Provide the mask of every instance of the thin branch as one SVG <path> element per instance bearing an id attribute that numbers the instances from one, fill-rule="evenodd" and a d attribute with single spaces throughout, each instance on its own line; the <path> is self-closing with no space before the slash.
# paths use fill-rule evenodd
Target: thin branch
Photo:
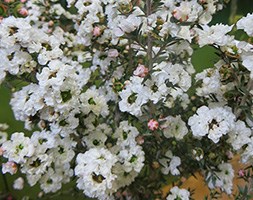
<path id="1" fill-rule="evenodd" d="M 10 192 L 10 191 L 7 180 L 5 174 L 2 173 L 3 180 L 5 188 L 5 189 L 7 193 Z"/>
<path id="2" fill-rule="evenodd" d="M 248 82 L 247 86 L 247 90 L 250 91 L 252 88 L 253 90 L 253 80 L 252 79 Z M 245 104 L 248 98 L 248 95 L 245 95 L 242 99 L 239 106 L 241 106 Z M 243 110 L 239 107 L 235 112 L 236 117 L 238 118 L 240 115 L 242 111 Z"/>
<path id="3" fill-rule="evenodd" d="M 229 24 L 233 24 L 234 23 L 234 19 L 237 12 L 237 0 L 232 0 L 231 3 L 230 9 Z"/>
<path id="4" fill-rule="evenodd" d="M 152 37 L 150 33 L 148 33 L 147 38 L 147 52 L 148 66 L 149 70 L 151 70 L 153 65 L 152 54 Z M 150 12 L 152 12 L 151 7 L 152 5 L 151 0 L 146 0 L 146 10 L 147 8 L 146 14 L 147 20 L 148 20 L 149 15 L 153 14 Z"/>

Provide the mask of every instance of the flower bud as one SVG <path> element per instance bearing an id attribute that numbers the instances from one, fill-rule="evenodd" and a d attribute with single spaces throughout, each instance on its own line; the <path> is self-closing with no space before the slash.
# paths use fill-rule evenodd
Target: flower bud
<path id="1" fill-rule="evenodd" d="M 149 71 L 148 68 L 147 69 L 144 65 L 140 64 L 139 64 L 135 71 L 132 73 L 136 76 L 138 76 L 143 78 L 144 77 L 148 74 Z"/>
<path id="2" fill-rule="evenodd" d="M 13 3 L 15 1 L 13 0 L 4 0 L 5 3 Z"/>
<path id="3" fill-rule="evenodd" d="M 113 58 L 114 58 L 118 57 L 119 53 L 118 53 L 117 49 L 109 49 L 108 53 L 108 57 Z"/>
<path id="4" fill-rule="evenodd" d="M 14 181 L 13 188 L 17 190 L 22 190 L 24 186 L 24 179 L 21 177 L 20 177 Z"/>
<path id="5" fill-rule="evenodd" d="M 17 172 L 17 167 L 16 163 L 15 163 L 11 161 L 6 162 L 8 163 L 3 163 L 2 166 L 2 173 L 4 174 L 8 172 L 9 173 L 13 175 L 14 174 Z"/>
<path id="6" fill-rule="evenodd" d="M 161 166 L 160 165 L 157 161 L 153 161 L 152 164 L 152 168 L 157 169 Z"/>
<path id="7" fill-rule="evenodd" d="M 19 9 L 18 12 L 19 14 L 25 17 L 28 15 L 28 10 L 25 8 L 23 7 Z"/>
<path id="8" fill-rule="evenodd" d="M 238 172 L 238 176 L 240 177 L 244 177 L 245 175 L 245 170 L 244 169 L 240 169 Z"/>
<path id="9" fill-rule="evenodd" d="M 0 156 L 2 156 L 4 151 L 2 147 L 0 147 Z"/>
<path id="10" fill-rule="evenodd" d="M 93 36 L 97 37 L 100 36 L 102 32 L 100 27 L 96 26 L 95 28 L 94 26 L 93 33 L 92 31 Z"/>
<path id="11" fill-rule="evenodd" d="M 48 22 L 48 26 L 53 26 L 54 25 L 54 21 L 51 20 Z"/>
<path id="12" fill-rule="evenodd" d="M 142 136 L 138 136 L 137 138 L 136 136 L 136 140 L 137 144 L 142 145 L 145 141 L 144 142 L 144 137 Z"/>
<path id="13" fill-rule="evenodd" d="M 153 119 L 152 119 L 150 120 L 149 120 L 148 124 L 148 128 L 153 131 L 158 129 L 159 128 L 159 124 L 158 121 L 157 121 Z"/>

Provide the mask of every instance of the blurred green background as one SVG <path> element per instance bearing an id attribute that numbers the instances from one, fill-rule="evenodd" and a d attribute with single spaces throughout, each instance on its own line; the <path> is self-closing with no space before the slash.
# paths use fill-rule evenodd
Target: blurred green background
<path id="1" fill-rule="evenodd" d="M 0 123 L 6 123 L 9 125 L 8 134 L 19 131 L 24 131 L 23 127 L 24 123 L 16 121 L 13 114 L 9 103 L 11 96 L 11 92 L 9 88 L 4 85 L 0 86 Z M 253 0 L 238 0 L 229 3 L 225 9 L 217 13 L 212 20 L 212 24 L 219 23 L 223 23 L 228 24 L 233 20 L 231 17 L 231 11 L 233 16 L 242 16 L 248 13 L 253 13 Z M 218 59 L 213 48 L 209 47 L 203 47 L 203 48 L 195 50 L 192 59 L 193 64 L 198 72 L 202 71 L 205 68 L 211 67 Z M 12 186 L 14 180 L 20 176 L 19 174 L 12 176 L 6 173 L 5 178 L 8 183 L 8 189 L 11 194 L 18 200 L 24 199 L 30 199 L 34 200 L 39 199 L 38 196 L 40 190 L 38 186 L 32 187 L 32 188 L 25 184 L 25 189 L 21 191 L 13 190 Z M 67 191 L 73 187 L 75 183 L 73 182 L 63 187 L 60 193 L 56 194 L 50 194 L 42 199 L 49 199 L 56 200 L 63 199 L 61 200 L 82 199 L 87 199 L 80 192 L 80 195 L 74 197 L 72 192 Z M 7 188 L 5 187 L 3 175 L 1 173 L 0 180 L 0 194 L 7 193 Z M 0 200 L 4 199 L 0 197 Z"/>

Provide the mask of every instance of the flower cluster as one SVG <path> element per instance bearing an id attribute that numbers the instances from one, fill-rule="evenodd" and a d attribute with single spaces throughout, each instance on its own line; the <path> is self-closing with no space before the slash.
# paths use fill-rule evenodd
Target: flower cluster
<path id="1" fill-rule="evenodd" d="M 76 187 L 88 197 L 104 200 L 109 199 L 156 199 L 165 197 L 162 187 L 172 181 L 175 185 L 167 195 L 167 199 L 190 199 L 193 193 L 181 187 L 180 177 L 188 177 L 197 171 L 202 173 L 210 190 L 220 189 L 219 192 L 233 193 L 233 179 L 235 172 L 230 164 L 231 154 L 240 154 L 242 162 L 253 166 L 253 45 L 249 42 L 253 34 L 252 25 L 253 15 L 249 14 L 231 26 L 222 24 L 209 25 L 212 19 L 213 14 L 222 9 L 225 2 L 221 0 L 158 0 L 81 0 L 51 1 L 30 0 L 23 3 L 28 10 L 24 16 L 4 15 L 0 23 L 0 83 L 11 87 L 12 95 L 10 102 L 15 118 L 25 123 L 25 129 L 31 132 L 30 136 L 26 135 L 24 130 L 13 133 L 7 140 L 6 125 L 0 125 L 0 152 L 2 164 L 2 172 L 14 174 L 19 172 L 25 175 L 30 186 L 38 184 L 44 193 L 55 192 L 61 189 L 63 184 L 75 180 Z M 193 50 L 207 45 L 214 48 L 219 58 L 218 62 L 213 66 L 197 73 L 192 63 Z M 246 32 L 248 40 L 238 40 L 232 33 L 240 28 Z M 22 189 L 25 181 L 20 177 L 14 184 L 14 188 Z M 22 86 L 15 84 L 17 80 L 22 82 Z"/>

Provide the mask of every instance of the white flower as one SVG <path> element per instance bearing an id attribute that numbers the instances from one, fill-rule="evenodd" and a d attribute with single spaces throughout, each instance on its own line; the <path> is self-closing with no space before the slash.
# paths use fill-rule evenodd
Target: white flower
<path id="1" fill-rule="evenodd" d="M 53 154 L 54 160 L 55 165 L 60 166 L 66 163 L 69 163 L 74 158 L 75 154 L 74 150 L 73 150 L 76 145 L 76 142 L 72 139 L 69 137 L 60 138 L 59 135 L 56 144 L 52 150 L 49 152 Z"/>
<path id="2" fill-rule="evenodd" d="M 250 76 L 252 80 L 253 78 L 253 63 L 252 65 L 253 59 L 253 45 L 249 43 L 243 41 L 237 42 L 239 41 L 235 41 L 236 45 L 236 46 L 238 49 L 238 53 L 240 53 L 241 58 L 243 66 L 247 68 L 251 73 Z"/>
<path id="3" fill-rule="evenodd" d="M 161 126 L 163 133 L 166 138 L 170 138 L 173 137 L 177 140 L 182 140 L 184 136 L 188 133 L 188 130 L 184 121 L 182 120 L 180 115 L 179 115 L 175 117 L 169 116 L 163 119 L 165 121 Z"/>
<path id="4" fill-rule="evenodd" d="M 214 173 L 216 174 L 214 175 L 213 175 L 210 173 L 207 175 L 206 180 L 208 180 L 208 187 L 212 189 L 216 188 L 214 187 L 221 188 L 221 190 L 226 192 L 227 194 L 231 194 L 233 186 L 234 171 L 231 164 L 229 163 L 221 163 L 223 164 L 219 164 L 218 167 L 219 171 Z"/>
<path id="5" fill-rule="evenodd" d="M 225 35 L 232 30 L 233 26 L 230 26 L 221 24 L 218 24 L 210 26 L 204 25 L 202 27 L 203 29 L 196 28 L 195 30 L 198 36 L 198 41 L 197 41 L 200 47 L 202 47 L 208 44 L 216 44 L 220 46 L 224 46 L 231 42 L 233 40 L 233 36 Z"/>
<path id="6" fill-rule="evenodd" d="M 182 1 L 179 6 L 174 9 L 172 15 L 178 20 L 182 22 L 186 21 L 188 22 L 192 22 L 196 21 L 203 10 L 202 6 L 198 4 L 197 0 L 193 0 L 191 1 Z"/>
<path id="7" fill-rule="evenodd" d="M 169 108 L 171 108 L 175 107 L 175 104 L 180 102 L 180 106 L 181 105 L 183 109 L 186 109 L 188 105 L 190 102 L 188 94 L 184 93 L 182 89 L 176 87 L 174 88 L 170 88 L 170 96 L 167 100 L 167 101 L 164 102 L 164 105 Z"/>
<path id="8" fill-rule="evenodd" d="M 38 131 L 33 132 L 32 136 L 31 137 L 31 141 L 36 148 L 35 151 L 38 152 L 38 150 L 43 153 L 48 149 L 50 149 L 54 147 L 56 143 L 56 136 L 54 135 L 49 131 L 46 131 L 44 130 L 40 132 Z"/>
<path id="9" fill-rule="evenodd" d="M 166 174 L 171 173 L 173 175 L 178 175 L 180 174 L 180 170 L 179 172 L 178 168 L 181 164 L 181 160 L 180 157 L 176 156 L 173 156 L 172 152 L 169 149 L 165 154 L 165 158 L 159 159 L 160 164 L 162 165 L 162 170 L 161 168 L 162 173 L 168 175 Z"/>
<path id="10" fill-rule="evenodd" d="M 5 132 L 1 131 L 1 128 L 0 130 L 0 145 L 6 141 L 8 136 L 7 132 Z"/>
<path id="11" fill-rule="evenodd" d="M 9 161 L 7 162 L 2 164 L 2 173 L 4 174 L 8 172 L 9 173 L 12 175 L 16 173 L 18 168 L 16 163 L 11 161 Z"/>
<path id="12" fill-rule="evenodd" d="M 205 106 L 201 106 L 203 107 L 198 108 L 197 112 L 198 113 L 189 118 L 188 123 L 191 127 L 192 132 L 194 136 L 199 138 L 203 136 L 208 135 L 208 138 L 212 140 L 215 143 L 219 142 L 219 141 L 222 136 L 227 134 L 233 129 L 235 121 L 236 116 L 232 113 L 230 108 L 226 107 L 225 108 L 219 107 L 209 108 Z"/>
<path id="13" fill-rule="evenodd" d="M 14 181 L 13 188 L 17 190 L 22 190 L 24 186 L 24 179 L 21 177 L 20 177 Z"/>
<path id="14" fill-rule="evenodd" d="M 9 160 L 17 163 L 24 163 L 29 156 L 30 158 L 33 154 L 35 149 L 34 146 L 31 141 L 30 138 L 24 136 L 24 133 L 19 133 L 17 132 L 12 134 L 11 139 L 10 141 L 7 141 L 3 143 L 2 147 L 4 151 L 4 157 L 8 158 Z"/>
<path id="15" fill-rule="evenodd" d="M 180 87 L 183 91 L 187 91 L 190 88 L 191 84 L 191 77 L 187 71 L 183 68 L 185 68 L 187 67 L 183 64 L 173 64 L 170 62 L 166 62 L 164 61 L 158 64 L 154 67 L 154 71 L 152 75 L 156 81 L 157 82 L 162 85 L 162 83 L 163 83 L 167 80 L 174 85 L 176 85 Z"/>
<path id="16" fill-rule="evenodd" d="M 121 123 L 120 121 L 120 126 L 118 127 L 113 135 L 113 138 L 117 139 L 117 145 L 121 146 L 122 148 L 135 146 L 136 145 L 136 141 L 135 139 L 139 134 L 139 132 L 136 127 L 131 126 L 128 122 L 129 121 L 122 121 Z"/>
<path id="17" fill-rule="evenodd" d="M 169 92 L 168 88 L 164 82 L 163 83 L 159 82 L 154 76 L 154 78 L 146 80 L 144 84 L 147 88 L 148 86 L 149 98 L 152 102 L 153 101 L 154 104 L 158 103 L 158 101 L 163 100 L 165 99 Z"/>
<path id="18" fill-rule="evenodd" d="M 58 190 L 62 187 L 62 182 L 63 176 L 59 173 L 58 173 L 51 168 L 49 168 L 45 174 L 41 177 L 40 182 L 40 186 L 42 190 L 46 193 L 52 192 L 56 192 Z"/>
<path id="19" fill-rule="evenodd" d="M 40 90 L 40 89 L 39 85 L 30 83 L 31 84 L 24 87 L 20 90 L 14 93 L 12 98 L 10 102 L 11 105 L 16 119 L 19 120 L 24 121 L 30 117 L 30 116 L 34 116 L 37 112 L 38 111 L 44 107 L 45 105 L 43 101 L 43 96 L 45 92 L 46 91 Z"/>
<path id="20" fill-rule="evenodd" d="M 21 172 L 27 175 L 27 180 L 30 186 L 34 186 L 40 179 L 42 175 L 46 173 L 48 168 L 50 167 L 54 160 L 53 155 L 49 155 L 44 152 L 45 151 L 40 152 L 40 150 L 37 150 L 37 155 L 32 156 L 32 157 L 27 159 L 26 163 L 24 163 L 21 167 Z"/>
<path id="21" fill-rule="evenodd" d="M 236 27 L 237 25 L 237 29 L 243 29 L 248 35 L 252 37 L 253 35 L 253 29 L 252 25 L 253 21 L 253 14 L 248 13 L 246 17 L 243 17 L 237 22 Z"/>
<path id="22" fill-rule="evenodd" d="M 78 178 L 77 183 L 78 188 L 84 191 L 85 195 L 93 198 L 106 199 L 113 189 L 113 181 L 117 178 L 112 172 L 112 167 L 116 164 L 117 160 L 116 156 L 112 154 L 109 150 L 102 148 L 98 149 L 96 148 L 92 148 L 83 154 L 79 153 L 77 156 L 76 161 L 77 163 L 75 169 L 75 174 Z"/>
<path id="23" fill-rule="evenodd" d="M 174 186 L 171 190 L 170 188 L 170 193 L 167 197 L 166 200 L 189 200 L 190 194 L 191 193 L 187 190 L 185 189 L 181 189 L 177 187 L 179 186 Z"/>
<path id="24" fill-rule="evenodd" d="M 135 179 L 139 173 L 138 174 L 135 170 L 129 171 L 131 172 L 126 172 L 123 165 L 118 162 L 113 166 L 112 170 L 115 175 L 117 175 L 117 179 L 113 182 L 113 187 L 116 190 L 122 187 L 130 185 Z"/>
<path id="25" fill-rule="evenodd" d="M 233 146 L 234 150 L 238 150 L 242 148 L 244 145 L 250 143 L 250 137 L 252 134 L 250 129 L 246 127 L 245 123 L 242 121 L 238 121 L 235 123 L 235 127 L 228 133 L 229 139 L 226 141 L 229 143 Z"/>
<path id="26" fill-rule="evenodd" d="M 203 72 L 196 74 L 196 81 L 201 81 L 201 87 L 197 87 L 196 90 L 196 94 L 200 96 L 208 97 L 208 95 L 213 94 L 219 94 L 221 86 L 220 77 L 221 79 L 218 69 L 210 68 L 209 69 L 205 69 Z"/>
<path id="27" fill-rule="evenodd" d="M 137 145 L 133 146 L 130 146 L 132 147 L 128 149 L 128 148 L 120 150 L 120 151 L 117 156 L 120 163 L 122 163 L 123 167 L 123 168 L 127 173 L 132 171 L 133 170 L 139 173 L 144 165 L 144 161 L 145 159 L 144 155 L 145 155 L 144 151 L 143 151 L 141 146 Z"/>
<path id="28" fill-rule="evenodd" d="M 122 112 L 128 112 L 133 115 L 138 116 L 139 116 L 142 114 L 141 107 L 143 104 L 147 103 L 149 97 L 148 88 L 143 86 L 142 82 L 143 80 L 144 79 L 137 76 L 133 76 L 135 77 L 132 77 L 125 87 L 126 88 L 119 93 L 121 100 L 119 103 L 119 107 Z"/>
<path id="29" fill-rule="evenodd" d="M 180 29 L 177 35 L 178 38 L 181 38 L 190 42 L 192 41 L 193 35 L 190 28 L 192 27 L 189 26 L 184 26 L 180 27 Z"/>
<path id="30" fill-rule="evenodd" d="M 84 114 L 88 114 L 91 112 L 98 116 L 101 114 L 104 118 L 105 117 L 109 114 L 108 106 L 104 96 L 100 95 L 96 89 L 88 89 L 86 92 L 81 94 L 80 97 L 81 105 L 81 109 Z"/>
<path id="31" fill-rule="evenodd" d="M 253 162 L 253 137 L 251 137 L 250 140 L 250 142 L 248 143 L 246 148 L 243 152 L 241 156 L 241 159 L 243 163 L 247 163 L 251 162 L 249 163 Z"/>
<path id="32" fill-rule="evenodd" d="M 141 17 L 138 16 L 140 15 L 144 15 L 144 14 L 139 7 L 135 7 L 133 12 L 126 18 L 120 21 L 118 28 L 114 29 L 117 31 L 117 36 L 121 36 L 125 33 L 129 33 L 132 32 L 138 28 L 142 22 Z M 122 32 L 119 31 L 121 30 Z"/>
<path id="33" fill-rule="evenodd" d="M 95 148 L 105 147 L 105 143 L 107 139 L 107 135 L 111 135 L 112 133 L 112 131 L 110 127 L 106 124 L 99 124 L 96 128 L 88 129 L 86 132 L 89 134 L 83 138 L 84 141 L 88 148 Z"/>
<path id="34" fill-rule="evenodd" d="M 108 57 L 113 58 L 115 58 L 119 56 L 119 53 L 117 49 L 109 49 L 108 52 Z"/>

